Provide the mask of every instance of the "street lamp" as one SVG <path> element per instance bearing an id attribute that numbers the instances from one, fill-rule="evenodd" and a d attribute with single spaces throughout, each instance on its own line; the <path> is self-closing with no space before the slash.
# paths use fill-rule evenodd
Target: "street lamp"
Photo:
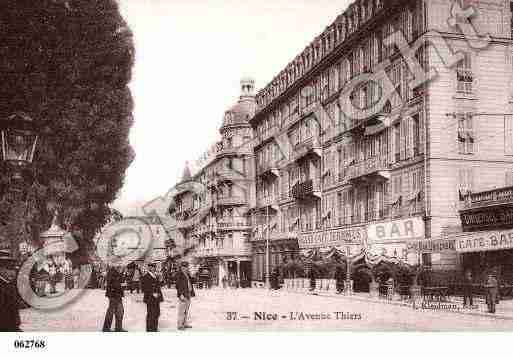
<path id="1" fill-rule="evenodd" d="M 10 168 L 12 172 L 10 177 L 15 181 L 20 183 L 23 179 L 23 172 L 33 161 L 34 155 L 38 140 L 39 134 L 32 119 L 24 113 L 17 113 L 12 115 L 0 122 L 2 159 Z"/>
<path id="2" fill-rule="evenodd" d="M 24 227 L 24 212 L 23 199 L 24 179 L 23 175 L 28 168 L 32 164 L 39 136 L 39 132 L 31 117 L 23 113 L 16 113 L 0 121 L 1 149 L 2 159 L 9 169 L 11 178 L 11 187 L 12 193 L 15 203 L 11 211 L 10 226 L 10 249 L 12 257 L 16 260 L 19 258 L 19 246 L 18 241 L 19 229 Z"/>

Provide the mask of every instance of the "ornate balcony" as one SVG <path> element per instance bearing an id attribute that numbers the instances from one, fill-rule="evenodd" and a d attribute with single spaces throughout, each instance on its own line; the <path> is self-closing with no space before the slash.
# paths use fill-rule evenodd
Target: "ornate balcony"
<path id="1" fill-rule="evenodd" d="M 478 208 L 495 206 L 499 206 L 507 204 L 513 204 L 513 187 L 507 187 L 476 193 L 472 193 L 462 194 L 460 208 L 462 210 L 473 209 Z"/>
<path id="2" fill-rule="evenodd" d="M 276 196 L 271 196 L 269 197 L 257 199 L 257 206 L 261 208 L 264 208 L 269 207 L 275 210 L 278 210 L 278 197 Z"/>
<path id="3" fill-rule="evenodd" d="M 319 181 L 315 181 L 311 179 L 306 181 L 297 183 L 293 187 L 291 191 L 291 197 L 297 200 L 304 200 L 314 198 L 318 199 L 321 198 L 321 193 Z"/>
<path id="4" fill-rule="evenodd" d="M 247 204 L 247 199 L 243 196 L 222 196 L 224 197 L 219 197 L 215 202 L 217 207 L 228 206 L 238 206 Z"/>
<path id="5" fill-rule="evenodd" d="M 249 222 L 247 218 L 243 217 L 233 217 L 235 218 L 225 219 L 219 220 L 217 224 L 217 228 L 219 231 L 242 230 L 250 230 L 251 228 L 250 222 Z"/>
<path id="6" fill-rule="evenodd" d="M 390 167 L 386 156 L 377 156 L 366 160 L 349 166 L 347 170 L 347 179 L 350 181 L 358 181 L 385 180 L 390 180 Z"/>
<path id="7" fill-rule="evenodd" d="M 212 233 L 216 233 L 217 229 L 216 225 L 213 224 L 209 225 L 201 224 L 203 225 L 200 225 L 196 226 L 193 232 L 196 235 L 201 236 Z"/>
<path id="8" fill-rule="evenodd" d="M 293 147 L 293 152 L 290 157 L 294 162 L 302 159 L 310 155 L 316 156 L 321 159 L 322 155 L 322 146 L 319 137 L 314 136 L 307 140 L 301 142 Z"/>
<path id="9" fill-rule="evenodd" d="M 276 177 L 280 177 L 279 168 L 276 162 L 277 161 L 275 161 L 267 163 L 261 164 L 257 166 L 257 175 L 260 176 L 264 176 L 273 175 Z"/>

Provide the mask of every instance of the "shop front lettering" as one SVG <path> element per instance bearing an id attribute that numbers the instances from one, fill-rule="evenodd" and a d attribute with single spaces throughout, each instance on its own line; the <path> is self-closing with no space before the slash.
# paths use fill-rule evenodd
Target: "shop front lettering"
<path id="1" fill-rule="evenodd" d="M 481 234 L 474 234 L 467 237 L 463 238 L 457 240 L 457 251 L 462 252 L 482 251 L 504 249 L 508 249 L 513 248 L 513 231 L 508 232 L 497 232 Z"/>
<path id="2" fill-rule="evenodd" d="M 424 221 L 420 218 L 411 218 L 405 220 L 369 225 L 368 230 L 368 234 L 369 240 L 377 242 L 397 240 L 419 238 L 424 237 Z"/>
<path id="3" fill-rule="evenodd" d="M 491 208 L 477 212 L 465 213 L 466 212 L 461 213 L 461 218 L 463 229 L 468 231 L 471 230 L 486 228 L 491 229 L 490 227 L 495 228 L 500 228 L 500 226 L 509 226 L 513 225 L 513 209 L 509 208 Z"/>
<path id="4" fill-rule="evenodd" d="M 307 234 L 303 234 L 298 237 L 299 246 L 303 248 L 308 247 L 317 247 L 338 246 L 348 244 L 355 244 L 362 245 L 365 239 L 365 232 L 361 229 L 350 230 L 336 231 L 327 233 L 323 232 Z"/>

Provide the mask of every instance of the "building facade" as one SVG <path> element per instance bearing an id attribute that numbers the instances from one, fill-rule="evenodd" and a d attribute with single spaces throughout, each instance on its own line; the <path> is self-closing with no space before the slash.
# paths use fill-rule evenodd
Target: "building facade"
<path id="1" fill-rule="evenodd" d="M 424 264 L 436 270 L 457 270 L 461 268 L 461 256 L 455 251 L 435 252 L 410 243 L 446 239 L 448 233 L 462 231 L 458 211 L 460 194 L 503 186 L 512 180 L 513 162 L 512 72 L 511 2 L 500 0 L 463 2 L 477 9 L 477 15 L 469 19 L 457 12 L 452 1 L 430 0 L 360 0 L 355 2 L 264 88 L 256 95 L 257 110 L 250 122 L 255 135 L 256 187 L 254 213 L 264 213 L 265 223 L 253 238 L 253 280 L 261 280 L 265 269 L 264 245 L 267 238 L 271 240 L 271 267 L 278 265 L 299 250 L 325 250 L 336 247 L 350 257 L 363 251 L 395 258 L 411 264 Z M 385 40 L 400 30 L 410 48 L 415 47 L 413 57 L 424 72 L 434 67 L 439 74 L 428 82 L 413 84 L 414 71 L 399 47 Z M 355 109 L 365 109 L 378 103 L 387 78 L 396 89 L 376 114 L 355 117 L 342 104 L 349 100 Z M 486 46 L 476 47 L 458 24 L 469 21 L 478 34 L 489 35 Z M 383 68 L 385 76 L 374 82 L 364 83 L 345 93 L 355 77 L 378 72 Z M 447 60 L 459 51 L 462 57 L 449 66 Z M 316 109 L 320 104 L 328 116 L 320 116 Z"/>
<path id="2" fill-rule="evenodd" d="M 171 215 L 177 220 L 177 228 L 182 234 L 186 245 L 194 249 L 190 251 L 193 265 L 209 268 L 214 285 L 221 285 L 224 279 L 237 279 L 241 285 L 249 285 L 251 278 L 251 250 L 250 246 L 251 222 L 248 216 L 253 187 L 253 157 L 251 145 L 252 133 L 249 121 L 255 110 L 254 80 L 244 78 L 241 82 L 241 95 L 239 101 L 230 109 L 226 111 L 220 131 L 221 138 L 197 171 L 192 175 L 187 165 L 182 180 L 177 186 L 177 192 L 174 197 L 174 203 L 170 210 Z"/>

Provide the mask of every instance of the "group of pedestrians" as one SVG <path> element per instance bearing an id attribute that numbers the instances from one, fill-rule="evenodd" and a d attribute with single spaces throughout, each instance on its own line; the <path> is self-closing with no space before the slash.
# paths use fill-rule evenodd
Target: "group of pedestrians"
<path id="1" fill-rule="evenodd" d="M 75 288 L 78 284 L 79 271 L 78 267 L 73 268 L 73 264 L 70 259 L 56 260 L 53 258 L 49 258 L 34 265 L 30 275 L 31 283 L 35 293 L 39 296 L 42 297 L 55 294 L 58 292 L 58 284 L 64 283 L 64 290 L 70 290 Z"/>
<path id="2" fill-rule="evenodd" d="M 144 276 L 139 269 L 140 287 L 143 293 L 143 301 L 146 305 L 147 309 L 146 322 L 146 331 L 151 332 L 158 332 L 158 325 L 161 312 L 160 304 L 165 300 L 161 288 L 163 283 L 158 273 L 156 264 L 150 263 Z M 124 310 L 123 302 L 124 292 L 123 282 L 124 278 L 121 267 L 111 267 L 107 273 L 106 280 L 106 296 L 109 301 L 103 327 L 103 332 L 110 332 L 112 328 L 112 322 L 115 321 L 115 332 L 126 332 L 123 326 Z M 191 303 L 191 298 L 195 296 L 193 285 L 187 262 L 182 262 L 179 270 L 176 276 L 176 288 L 178 301 L 177 310 L 177 330 L 184 330 L 192 327 L 188 323 L 189 314 Z M 133 276 L 132 279 L 137 278 L 137 276 Z"/>

